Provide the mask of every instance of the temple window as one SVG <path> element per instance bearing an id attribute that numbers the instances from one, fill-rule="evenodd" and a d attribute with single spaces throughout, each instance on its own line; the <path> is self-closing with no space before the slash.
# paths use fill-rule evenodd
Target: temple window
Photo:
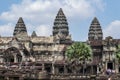
<path id="1" fill-rule="evenodd" d="M 72 73 L 72 70 L 68 68 L 67 67 L 67 72 L 70 73 Z"/>
<path id="2" fill-rule="evenodd" d="M 19 57 L 17 58 L 19 63 L 20 62 L 22 61 L 22 57 Z"/>
<path id="3" fill-rule="evenodd" d="M 58 70 L 59 70 L 59 73 L 64 73 L 64 67 L 62 66 L 60 66 Z"/>
<path id="4" fill-rule="evenodd" d="M 49 73 L 51 73 L 52 65 L 50 64 L 45 64 L 45 70 Z"/>
<path id="5" fill-rule="evenodd" d="M 14 62 L 14 58 L 10 58 L 10 62 Z"/>

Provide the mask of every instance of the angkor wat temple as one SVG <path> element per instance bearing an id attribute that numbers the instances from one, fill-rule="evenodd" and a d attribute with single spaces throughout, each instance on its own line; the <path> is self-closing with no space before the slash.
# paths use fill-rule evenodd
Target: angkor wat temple
<path id="1" fill-rule="evenodd" d="M 120 70 L 120 65 L 119 67 L 118 61 L 115 55 L 116 47 L 116 46 L 120 44 L 120 39 L 113 39 L 113 38 L 109 36 L 104 39 L 103 40 L 103 36 L 102 29 L 98 20 L 96 17 L 91 22 L 88 35 L 88 40 L 84 43 L 86 43 L 91 46 L 93 55 L 92 56 L 92 60 L 87 62 L 84 75 L 82 73 L 82 68 L 79 69 L 79 72 L 75 73 L 74 74 L 74 69 L 69 68 L 70 66 L 66 60 L 67 59 L 65 54 L 66 48 L 76 41 L 72 40 L 71 36 L 69 33 L 69 28 L 68 23 L 66 17 L 61 8 L 60 8 L 54 21 L 52 35 L 48 37 L 44 36 L 37 36 L 36 32 L 34 30 L 32 34 L 32 36 L 28 35 L 27 31 L 26 26 L 22 18 L 23 17 L 20 17 L 15 27 L 12 37 L 5 37 L 1 36 L 0 39 L 0 80 L 5 80 L 3 79 L 10 80 L 15 80 L 44 79 L 73 79 L 86 80 L 83 78 L 87 78 L 88 80 L 92 80 L 92 79 L 95 75 L 97 80 L 107 80 L 106 70 L 111 69 L 109 70 L 114 71 L 115 74 L 119 74 Z M 116 75 L 113 74 L 115 78 Z"/>

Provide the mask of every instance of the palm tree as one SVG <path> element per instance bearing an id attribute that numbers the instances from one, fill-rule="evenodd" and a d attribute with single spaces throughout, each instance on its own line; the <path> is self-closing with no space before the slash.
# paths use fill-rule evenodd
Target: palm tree
<path id="1" fill-rule="evenodd" d="M 68 47 L 66 53 L 67 59 L 73 63 L 75 63 L 73 65 L 77 67 L 78 67 L 78 66 L 75 65 L 84 64 L 82 65 L 86 64 L 86 61 L 91 59 L 92 53 L 91 55 L 92 51 L 90 47 L 90 46 L 85 43 L 80 42 L 76 42 L 74 43 L 70 46 Z M 83 66 L 83 76 L 84 74 L 84 67 L 86 66 Z M 76 69 L 76 72 L 79 72 L 77 70 L 80 70 L 77 68 Z M 81 64 L 81 62 L 82 62 L 82 63 Z"/>

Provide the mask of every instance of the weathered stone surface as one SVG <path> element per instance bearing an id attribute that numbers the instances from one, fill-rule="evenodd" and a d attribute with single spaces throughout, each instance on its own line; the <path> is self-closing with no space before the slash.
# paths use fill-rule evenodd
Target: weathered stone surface
<path id="1" fill-rule="evenodd" d="M 63 79 L 70 80 L 68 79 L 88 80 L 106 80 L 110 77 L 114 80 L 118 80 L 120 79 L 119 70 L 120 69 L 118 61 L 115 56 L 116 46 L 120 45 L 120 39 L 114 39 L 110 36 L 104 39 L 103 40 L 103 35 L 101 27 L 99 22 L 97 18 L 95 17 L 91 23 L 88 35 L 88 41 L 83 43 L 87 43 L 91 46 L 93 54 L 92 59 L 93 60 L 87 61 L 86 60 L 86 65 L 83 65 L 82 63 L 75 66 L 75 63 L 68 61 L 65 52 L 68 46 L 75 42 L 77 42 L 72 40 L 71 35 L 69 35 L 69 29 L 67 20 L 65 14 L 64 14 L 62 9 L 60 8 L 54 22 L 53 31 L 53 35 L 49 36 L 38 36 L 33 30 L 33 33 L 30 37 L 27 33 L 27 30 L 24 22 L 22 18 L 23 17 L 20 17 L 15 27 L 13 34 L 15 36 L 7 37 L 1 37 L 0 35 L 0 79 L 14 79 L 12 80 L 37 79 Z M 110 68 L 111 72 L 115 72 L 114 73 L 106 74 L 106 71 Z M 113 67 L 108 67 L 111 63 Z M 83 72 L 84 68 L 85 70 L 83 75 Z"/>

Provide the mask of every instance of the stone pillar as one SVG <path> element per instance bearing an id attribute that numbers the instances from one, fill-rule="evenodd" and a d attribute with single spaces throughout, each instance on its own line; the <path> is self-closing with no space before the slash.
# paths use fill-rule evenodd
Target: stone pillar
<path id="1" fill-rule="evenodd" d="M 119 65 L 117 60 L 115 63 L 115 72 L 118 73 L 119 73 Z"/>
<path id="2" fill-rule="evenodd" d="M 107 68 L 107 62 L 104 62 L 103 69 L 103 75 L 104 75 Z"/>
<path id="3" fill-rule="evenodd" d="M 44 71 L 45 70 L 44 65 L 44 63 L 42 63 L 42 71 Z"/>
<path id="4" fill-rule="evenodd" d="M 97 74 L 99 74 L 99 66 L 97 64 Z"/>
<path id="5" fill-rule="evenodd" d="M 118 65 L 116 65 L 115 72 L 118 73 L 119 73 L 119 69 Z"/>
<path id="6" fill-rule="evenodd" d="M 108 61 L 106 61 L 105 64 L 105 70 L 107 70 Z"/>
<path id="7" fill-rule="evenodd" d="M 64 65 L 64 73 L 67 73 L 66 65 Z"/>
<path id="8" fill-rule="evenodd" d="M 55 67 L 53 62 L 52 65 L 52 74 L 55 74 Z"/>
<path id="9" fill-rule="evenodd" d="M 93 74 L 93 64 L 91 67 L 91 74 Z"/>
<path id="10" fill-rule="evenodd" d="M 14 56 L 14 62 L 16 63 L 17 62 L 17 58 L 15 54 Z"/>

